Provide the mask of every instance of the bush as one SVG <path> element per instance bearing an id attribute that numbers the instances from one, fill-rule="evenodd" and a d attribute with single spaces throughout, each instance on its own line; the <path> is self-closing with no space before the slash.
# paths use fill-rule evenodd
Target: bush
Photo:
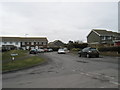
<path id="1" fill-rule="evenodd" d="M 104 47 L 98 48 L 99 51 L 104 52 L 108 52 L 108 51 L 112 52 L 116 52 L 120 53 L 120 46 L 115 46 L 113 47 Z"/>
<path id="2" fill-rule="evenodd" d="M 73 48 L 70 50 L 75 51 L 79 51 L 81 49 L 79 48 Z"/>
<path id="3" fill-rule="evenodd" d="M 57 50 L 61 47 L 49 47 L 54 50 L 52 51 L 59 51 Z"/>
<path id="4" fill-rule="evenodd" d="M 88 44 L 86 43 L 79 43 L 81 44 L 77 43 L 71 43 L 70 45 L 69 43 L 67 47 L 69 50 L 73 48 L 78 48 L 82 49 L 88 46 Z"/>

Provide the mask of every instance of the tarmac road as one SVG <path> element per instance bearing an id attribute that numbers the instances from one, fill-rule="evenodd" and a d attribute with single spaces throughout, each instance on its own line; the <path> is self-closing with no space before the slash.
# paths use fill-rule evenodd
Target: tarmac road
<path id="1" fill-rule="evenodd" d="M 3 78 L 2 76 L 3 82 L 3 88 L 118 88 L 119 83 L 118 82 L 118 57 L 109 57 L 103 56 L 99 58 L 92 58 L 78 57 L 78 55 L 70 54 L 71 53 L 63 54 L 57 54 L 57 52 L 51 52 L 49 53 L 45 53 L 39 54 L 39 55 L 48 59 L 48 63 L 28 69 L 23 70 L 15 72 L 3 74 Z"/>

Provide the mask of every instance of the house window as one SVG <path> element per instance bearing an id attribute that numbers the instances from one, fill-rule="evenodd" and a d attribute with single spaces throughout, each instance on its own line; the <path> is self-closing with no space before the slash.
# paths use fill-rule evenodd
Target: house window
<path id="1" fill-rule="evenodd" d="M 4 42 L 4 44 L 7 44 L 7 42 Z"/>
<path id="2" fill-rule="evenodd" d="M 31 45 L 34 45 L 34 42 L 31 42 Z"/>
<path id="3" fill-rule="evenodd" d="M 29 42 L 26 42 L 26 44 L 29 44 Z"/>
<path id="4" fill-rule="evenodd" d="M 25 45 L 25 42 L 22 42 L 22 45 Z"/>
<path id="5" fill-rule="evenodd" d="M 18 42 L 14 43 L 17 45 L 18 45 Z"/>
<path id="6" fill-rule="evenodd" d="M 25 46 L 27 43 L 28 42 L 25 42 Z"/>
<path id="7" fill-rule="evenodd" d="M 104 36 L 102 36 L 102 40 L 106 40 L 106 37 Z"/>
<path id="8" fill-rule="evenodd" d="M 43 45 L 43 41 L 41 44 Z"/>
<path id="9" fill-rule="evenodd" d="M 111 40 L 113 38 L 110 36 L 108 36 L 108 39 Z"/>
<path id="10" fill-rule="evenodd" d="M 9 43 L 12 44 L 12 42 Z"/>
<path id="11" fill-rule="evenodd" d="M 34 42 L 34 45 L 36 45 L 36 42 Z"/>

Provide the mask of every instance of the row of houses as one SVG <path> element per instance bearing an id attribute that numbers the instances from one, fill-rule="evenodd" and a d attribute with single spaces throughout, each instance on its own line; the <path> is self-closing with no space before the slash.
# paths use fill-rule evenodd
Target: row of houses
<path id="1" fill-rule="evenodd" d="M 46 48 L 50 46 L 52 45 L 52 47 L 57 45 L 58 47 L 58 44 L 61 45 L 61 44 L 58 43 L 61 43 L 60 41 L 55 41 L 53 45 L 53 43 L 49 43 L 49 46 L 48 45 L 48 41 L 46 37 L 1 37 L 0 46 L 0 48 L 8 49 L 8 50 L 12 48 L 20 48 L 24 50 L 33 49 Z M 109 31 L 105 30 L 94 29 L 88 34 L 87 39 L 87 43 L 90 45 L 109 45 L 120 46 L 120 33 L 116 32 Z"/>
<path id="2" fill-rule="evenodd" d="M 48 41 L 46 37 L 1 37 L 0 46 L 1 47 L 5 49 L 9 49 L 14 48 L 14 47 L 24 49 L 22 50 L 33 49 L 46 48 L 48 43 Z"/>

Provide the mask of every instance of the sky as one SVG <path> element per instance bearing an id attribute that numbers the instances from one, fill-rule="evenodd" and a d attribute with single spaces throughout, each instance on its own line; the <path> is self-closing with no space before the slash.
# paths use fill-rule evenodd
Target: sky
<path id="1" fill-rule="evenodd" d="M 2 11 L 2 14 L 0 14 L 0 36 L 25 36 L 25 34 L 28 34 L 27 37 L 35 36 L 38 37 L 47 37 L 49 41 L 50 42 L 56 40 L 60 40 L 66 43 L 70 40 L 74 41 L 78 41 L 77 40 L 86 42 L 87 39 L 86 38 L 92 29 L 104 29 L 112 31 L 118 32 L 118 3 L 116 2 L 4 2 L 0 3 L 0 11 Z"/>

